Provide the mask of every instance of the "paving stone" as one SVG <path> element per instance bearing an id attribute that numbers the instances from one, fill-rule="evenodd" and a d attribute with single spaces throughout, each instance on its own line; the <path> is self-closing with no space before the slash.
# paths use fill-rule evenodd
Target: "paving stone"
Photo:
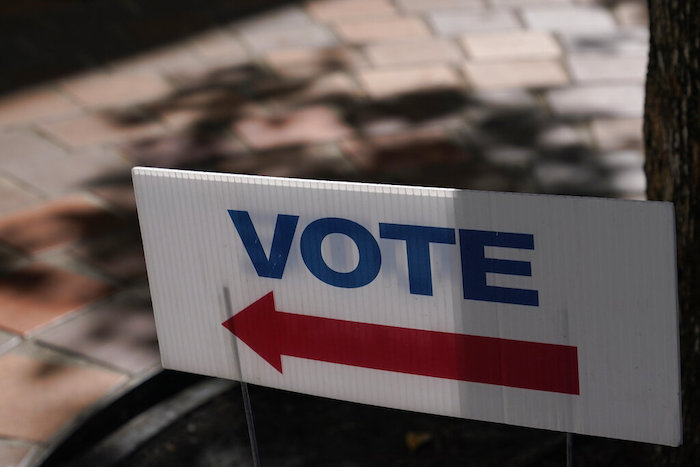
<path id="1" fill-rule="evenodd" d="M 72 251 L 78 258 L 93 265 L 110 276 L 122 281 L 127 281 L 146 277 L 146 269 L 141 237 L 137 231 L 122 232 L 116 236 L 103 238 L 76 246 Z"/>
<path id="2" fill-rule="evenodd" d="M 637 117 L 642 115 L 644 103 L 644 91 L 642 85 L 602 85 L 594 86 L 580 86 L 554 90 L 547 92 L 548 102 L 556 114 L 575 117 L 600 115 L 605 116 Z"/>
<path id="3" fill-rule="evenodd" d="M 21 464 L 24 458 L 32 451 L 36 450 L 36 446 L 26 442 L 21 442 L 12 440 L 0 440 L 0 465 L 7 467 L 13 467 L 26 464 Z"/>
<path id="4" fill-rule="evenodd" d="M 41 360 L 22 355 L 6 354 L 0 358 L 0 372 L 3 376 L 0 386 L 0 435 L 27 440 L 45 441 L 85 409 L 123 383 L 125 379 L 123 375 L 93 367 L 71 366 Z"/>
<path id="5" fill-rule="evenodd" d="M 319 75 L 319 76 L 306 82 L 302 88 L 297 91 L 288 93 L 288 94 L 278 99 L 274 98 L 270 101 L 279 103 L 282 106 L 293 106 L 305 103 L 310 103 L 322 101 L 331 101 L 335 99 L 346 99 L 356 97 L 361 93 L 357 85 L 346 73 L 338 72 L 332 72 Z"/>
<path id="6" fill-rule="evenodd" d="M 443 40 L 427 39 L 425 40 L 415 40 L 398 43 L 387 43 L 370 45 L 366 48 L 366 52 L 372 62 L 378 66 L 407 65 L 434 62 L 457 62 L 464 59 L 459 49 L 453 42 Z"/>
<path id="7" fill-rule="evenodd" d="M 619 150 L 617 151 L 607 151 L 596 155 L 595 163 L 599 166 L 611 170 L 632 170 L 643 171 L 645 159 L 643 153 L 637 150 Z"/>
<path id="8" fill-rule="evenodd" d="M 166 47 L 162 47 L 127 57 L 109 65 L 116 75 L 120 75 L 133 73 L 138 74 L 142 73 L 147 76 L 151 73 L 168 75 L 173 73 L 200 72 L 202 65 L 193 52 L 183 44 L 176 44 Z M 146 79 L 141 77 L 137 86 L 138 91 L 146 95 L 144 99 L 135 100 L 151 100 L 167 93 L 169 89 L 166 83 Z M 115 102 L 101 105 L 119 104 Z M 135 78 L 129 78 L 135 81 Z"/>
<path id="9" fill-rule="evenodd" d="M 606 188 L 618 196 L 622 196 L 634 199 L 645 199 L 647 182 L 644 170 L 638 169 L 634 170 L 618 171 L 609 175 Z"/>
<path id="10" fill-rule="evenodd" d="M 277 8 L 269 10 L 264 13 L 256 15 L 249 19 L 235 22 L 233 26 L 236 31 L 243 31 L 247 32 L 288 28 L 297 28 L 314 24 L 309 16 L 301 7 L 295 6 L 289 6 L 287 7 Z"/>
<path id="11" fill-rule="evenodd" d="M 259 152 L 254 156 L 245 156 L 221 162 L 217 167 L 217 171 L 236 173 L 251 174 L 284 177 L 292 177 L 337 180 L 356 179 L 357 173 L 349 162 L 336 150 L 334 145 L 318 145 L 309 147 Z"/>
<path id="12" fill-rule="evenodd" d="M 177 168 L 191 167 L 195 165 L 206 164 L 218 159 L 237 155 L 245 150 L 241 143 L 230 137 L 223 135 L 215 135 L 208 138 L 197 133 L 191 134 L 186 131 L 181 133 L 172 133 L 159 137 L 135 142 L 123 146 L 122 150 L 128 158 L 138 165 L 154 167 Z M 225 125 L 228 119 L 220 124 Z"/>
<path id="13" fill-rule="evenodd" d="M 325 26 L 314 24 L 300 26 L 289 26 L 277 28 L 268 28 L 245 30 L 241 31 L 240 35 L 248 49 L 257 54 L 267 52 L 276 49 L 280 49 L 298 47 L 329 47 L 337 44 L 337 39 Z"/>
<path id="14" fill-rule="evenodd" d="M 536 183 L 540 191 L 547 193 L 589 195 L 602 193 L 600 186 L 594 186 L 600 182 L 600 174 L 590 162 L 586 162 L 554 160 L 548 160 L 546 161 L 536 162 L 533 173 Z"/>
<path id="15" fill-rule="evenodd" d="M 73 311 L 80 309 L 97 300 L 104 298 L 114 291 L 109 284 L 44 264 L 36 263 L 13 272 L 0 278 L 0 327 L 24 335 L 32 332 Z"/>
<path id="16" fill-rule="evenodd" d="M 648 12 L 646 2 L 637 0 L 629 0 L 618 3 L 613 6 L 613 12 L 621 26 L 647 26 L 649 21 L 648 16 Z"/>
<path id="17" fill-rule="evenodd" d="M 0 133 L 0 147 L 2 151 L 2 169 L 10 171 L 27 164 L 27 158 L 44 158 L 59 157 L 65 154 L 65 151 L 58 146 L 32 131 L 28 130 L 14 130 L 9 132 Z M 30 164 L 34 164 L 33 160 Z"/>
<path id="18" fill-rule="evenodd" d="M 191 42 L 190 47 L 196 57 L 206 64 L 225 65 L 231 66 L 232 65 L 245 63 L 249 60 L 247 53 L 243 45 L 230 32 L 223 30 L 217 30 L 195 37 Z"/>
<path id="19" fill-rule="evenodd" d="M 9 350 L 16 346 L 21 342 L 21 338 L 16 334 L 11 333 L 3 331 L 0 331 L 0 354 L 4 354 Z M 0 459 L 2 450 L 0 447 Z M 1 466 L 5 464 L 0 463 Z"/>
<path id="20" fill-rule="evenodd" d="M 0 99 L 0 127 L 4 127 L 49 119 L 72 113 L 78 111 L 78 107 L 67 99 L 51 89 L 38 89 L 35 90 L 11 94 Z"/>
<path id="21" fill-rule="evenodd" d="M 37 194 L 22 187 L 4 177 L 0 177 L 0 215 L 5 214 L 20 209 L 29 207 L 38 204 L 42 200 Z"/>
<path id="22" fill-rule="evenodd" d="M 236 131 L 246 143 L 255 149 L 269 149 L 290 146 L 294 146 L 335 140 L 349 135 L 352 131 L 345 123 L 341 121 L 334 110 L 325 106 L 311 106 L 273 117 L 259 117 L 246 119 L 236 122 L 234 126 Z"/>
<path id="23" fill-rule="evenodd" d="M 375 98 L 383 98 L 407 93 L 432 91 L 442 89 L 453 89 L 463 87 L 462 82 L 454 71 L 447 66 L 431 65 L 430 66 L 390 69 L 364 70 L 359 73 L 359 78 L 369 95 Z"/>
<path id="24" fill-rule="evenodd" d="M 598 54 L 621 55 L 637 56 L 646 57 L 648 54 L 648 47 L 649 35 L 647 30 L 640 28 L 634 28 L 630 29 L 620 30 L 610 33 L 571 33 L 561 32 L 559 35 L 560 40 L 566 50 L 573 54 Z"/>
<path id="25" fill-rule="evenodd" d="M 325 73 L 331 70 L 341 70 L 359 68 L 368 66 L 367 62 L 359 52 L 353 49 L 345 47 L 333 47 L 320 49 L 306 48 L 298 48 L 278 50 L 265 54 L 265 60 L 269 67 L 282 76 L 291 78 L 298 77 L 306 78 L 318 76 L 319 73 Z"/>
<path id="26" fill-rule="evenodd" d="M 108 143 L 113 143 L 126 140 L 143 138 L 164 133 L 164 128 L 159 122 L 133 123 L 122 123 L 115 119 L 104 115 L 94 114 L 87 114 L 78 117 L 46 123 L 40 126 L 41 130 L 56 140 L 69 147 L 78 148 Z"/>
<path id="27" fill-rule="evenodd" d="M 59 325 L 37 337 L 40 341 L 61 349 L 65 349 L 77 354 L 83 355 L 132 374 L 139 374 L 154 367 L 160 362 L 154 318 L 148 291 L 141 290 L 129 294 Z"/>
<path id="28" fill-rule="evenodd" d="M 489 164 L 499 168 L 514 170 L 526 170 L 530 169 L 531 161 L 536 157 L 534 149 L 509 146 L 489 146 L 484 152 L 483 157 Z"/>
<path id="29" fill-rule="evenodd" d="M 391 3 L 386 0 L 316 0 L 307 4 L 307 9 L 311 16 L 320 21 L 325 22 L 331 22 L 356 17 L 372 17 L 395 14 L 396 11 Z"/>
<path id="30" fill-rule="evenodd" d="M 587 146 L 589 142 L 584 139 L 581 133 L 571 126 L 564 124 L 554 124 L 541 130 L 537 138 L 538 147 L 542 148 L 544 150 L 557 149 L 575 146 Z"/>
<path id="31" fill-rule="evenodd" d="M 491 5 L 497 7 L 516 7 L 538 5 L 536 6 L 547 5 L 565 5 L 573 3 L 578 0 L 485 0 Z"/>
<path id="32" fill-rule="evenodd" d="M 644 82 L 646 74 L 647 62 L 646 57 L 625 57 L 605 55 L 569 55 L 568 60 L 569 68 L 574 80 L 585 83 L 599 81 L 629 81 Z"/>
<path id="33" fill-rule="evenodd" d="M 568 83 L 569 79 L 565 71 L 559 62 L 544 60 L 532 60 L 530 61 L 487 62 L 471 62 L 464 65 L 464 72 L 468 82 L 476 89 L 525 88 L 537 88 L 559 86 Z"/>
<path id="34" fill-rule="evenodd" d="M 427 18 L 430 25 L 440 36 L 454 36 L 472 32 L 503 31 L 517 30 L 522 29 L 513 11 L 502 9 L 470 9 L 466 10 L 449 10 L 433 12 L 428 13 Z"/>
<path id="35" fill-rule="evenodd" d="M 163 97 L 169 93 L 170 87 L 163 78 L 154 73 L 146 72 L 122 72 L 113 74 L 98 73 L 67 80 L 60 85 L 63 90 L 85 106 L 94 108 L 101 107 L 125 106 L 140 102 L 155 100 Z"/>
<path id="36" fill-rule="evenodd" d="M 510 31 L 512 32 L 480 33 L 467 34 L 461 38 L 461 43 L 470 58 L 477 60 L 530 59 L 542 59 L 557 58 L 562 55 L 562 50 L 555 38 L 550 33 L 541 31 Z"/>
<path id="37" fill-rule="evenodd" d="M 51 197 L 55 197 L 77 191 L 89 185 L 90 182 L 103 176 L 115 176 L 119 174 L 128 174 L 130 167 L 126 161 L 113 152 L 104 149 L 92 150 L 92 151 L 57 157 L 43 157 L 29 156 L 25 159 L 25 163 L 20 165 L 16 164 L 6 171 L 15 178 L 35 187 L 39 191 Z"/>
<path id="38" fill-rule="evenodd" d="M 47 203 L 31 209 L 19 211 L 0 218 L 0 241 L 20 250 L 32 253 L 37 253 L 109 231 L 120 225 L 122 221 L 96 205 L 79 196 L 72 196 Z"/>
<path id="39" fill-rule="evenodd" d="M 477 90 L 470 95 L 477 105 L 489 108 L 496 108 L 503 107 L 507 108 L 512 107 L 519 108 L 517 107 L 534 108 L 537 102 L 531 93 L 523 89 L 500 89 L 498 90 Z"/>
<path id="40" fill-rule="evenodd" d="M 485 0 L 396 0 L 396 2 L 403 11 L 410 12 L 424 12 L 438 10 L 455 9 L 480 8 L 484 6 Z"/>
<path id="41" fill-rule="evenodd" d="M 591 124 L 591 128 L 595 141 L 600 148 L 605 150 L 626 149 L 642 149 L 643 143 L 643 137 L 642 130 L 643 120 L 640 118 L 633 118 L 629 119 L 595 119 Z"/>
<path id="42" fill-rule="evenodd" d="M 557 31 L 565 33 L 582 32 L 612 32 L 617 28 L 614 18 L 607 9 L 595 6 L 571 6 L 547 6 L 522 8 L 521 14 L 527 26 L 532 29 Z"/>
<path id="43" fill-rule="evenodd" d="M 430 31 L 423 21 L 414 17 L 403 17 L 397 16 L 393 17 L 339 22 L 335 24 L 335 29 L 340 38 L 349 43 L 353 43 L 357 44 L 370 42 L 389 41 L 407 40 L 426 37 L 430 37 Z"/>
<path id="44" fill-rule="evenodd" d="M 391 135 L 425 129 L 439 129 L 446 131 L 458 132 L 464 130 L 464 120 L 456 105 L 443 110 L 439 109 L 433 115 L 430 111 L 422 112 L 427 107 L 421 107 L 420 103 L 425 103 L 429 106 L 434 93 L 430 92 L 426 95 L 417 95 L 419 105 L 414 105 L 410 96 L 407 100 L 399 98 L 396 104 L 408 112 L 398 112 L 398 114 L 386 113 L 374 116 L 370 115 L 358 122 L 359 133 L 369 137 Z M 453 94 L 450 90 L 447 98 L 451 98 Z"/>
<path id="45" fill-rule="evenodd" d="M 136 205 L 134 191 L 130 181 L 124 182 L 115 181 L 111 183 L 101 183 L 94 186 L 91 191 L 100 198 L 104 200 L 112 207 L 118 210 L 131 213 L 136 212 Z"/>
<path id="46" fill-rule="evenodd" d="M 457 146 L 448 136 L 445 132 L 439 129 L 428 129 L 426 130 L 415 130 L 405 133 L 379 136 L 367 139 L 355 139 L 344 141 L 341 146 L 343 150 L 357 166 L 364 171 L 373 172 L 402 172 L 419 170 L 449 163 L 456 164 L 464 162 L 468 159 L 463 149 Z"/>

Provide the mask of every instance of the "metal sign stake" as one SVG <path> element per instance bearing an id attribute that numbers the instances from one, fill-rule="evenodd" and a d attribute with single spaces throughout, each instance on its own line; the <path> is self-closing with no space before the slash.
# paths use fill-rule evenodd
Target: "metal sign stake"
<path id="1" fill-rule="evenodd" d="M 247 383 L 242 381 L 242 377 L 240 383 L 243 398 L 244 408 L 248 432 L 251 448 L 251 453 L 253 461 L 253 467 L 260 467 L 260 460 L 256 434 L 255 430 L 253 413 Z M 227 315 L 229 317 L 234 315 L 231 303 L 230 291 L 228 287 L 224 287 L 223 292 Z M 238 352 L 235 352 L 239 374 L 242 376 L 242 372 L 238 356 Z"/>

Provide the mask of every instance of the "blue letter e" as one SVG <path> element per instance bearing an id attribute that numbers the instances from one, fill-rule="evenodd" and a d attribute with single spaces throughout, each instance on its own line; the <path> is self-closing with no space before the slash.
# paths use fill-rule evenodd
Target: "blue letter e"
<path id="1" fill-rule="evenodd" d="M 491 258 L 485 257 L 484 246 L 501 247 L 534 250 L 534 238 L 532 234 L 510 233 L 459 229 L 463 282 L 464 299 L 533 306 L 539 306 L 538 290 L 523 289 L 493 286 L 487 285 L 486 274 L 493 273 L 522 276 L 531 276 L 531 266 L 529 262 Z"/>
<path id="2" fill-rule="evenodd" d="M 269 258 L 265 254 L 258 236 L 247 211 L 228 210 L 229 214 L 256 271 L 258 276 L 277 279 L 281 279 L 284 271 L 298 220 L 298 216 L 278 214 L 275 227 Z"/>

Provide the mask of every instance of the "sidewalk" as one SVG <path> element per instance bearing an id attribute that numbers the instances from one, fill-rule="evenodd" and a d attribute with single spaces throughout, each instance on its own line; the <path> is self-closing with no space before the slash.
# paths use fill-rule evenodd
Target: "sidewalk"
<path id="1" fill-rule="evenodd" d="M 0 96 L 0 375 L 0 465 L 34 464 L 85 417 L 159 369 L 159 359 L 129 172 L 134 165 L 493 190 L 645 198 L 641 131 L 647 46 L 645 2 L 636 0 L 344 0 L 290 3 L 207 30 L 160 48 L 144 50 L 89 70 Z M 132 23 L 121 24 L 125 31 L 172 26 L 188 17 L 183 11 L 145 26 L 135 11 Z"/>

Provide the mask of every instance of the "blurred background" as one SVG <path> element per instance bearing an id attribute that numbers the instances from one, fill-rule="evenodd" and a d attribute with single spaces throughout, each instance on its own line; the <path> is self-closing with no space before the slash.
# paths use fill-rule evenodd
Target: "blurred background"
<path id="1" fill-rule="evenodd" d="M 645 199 L 641 127 L 648 37 L 645 1 L 639 0 L 320 0 L 314 1 L 224 0 L 30 0 L 0 5 L 0 375 L 0 465 L 37 465 L 90 422 L 98 425 L 103 412 L 122 401 L 125 394 L 162 376 L 129 171 L 135 165 L 283 176 L 508 191 Z M 432 418 L 422 419 L 422 430 L 412 430 L 409 415 L 393 414 L 403 420 L 388 458 L 333 464 L 319 452 L 314 465 L 414 465 L 448 465 L 455 433 L 485 433 L 471 445 L 487 443 L 491 455 L 502 449 L 493 465 L 539 465 L 563 445 L 561 436 Z M 297 415 L 318 410 L 309 400 L 262 389 L 253 396 L 263 411 L 276 401 Z M 338 428 L 350 447 L 359 442 L 340 423 L 359 411 L 321 401 L 324 413 L 337 413 L 328 424 Z M 266 449 L 282 459 L 294 459 L 274 444 L 298 430 L 280 428 Z M 234 432 L 239 448 L 248 442 L 243 424 Z M 388 413 L 362 408 L 370 419 L 385 420 Z M 619 445 L 607 444 L 609 465 L 626 463 L 610 453 Z M 159 387 L 191 384 L 165 378 Z M 288 465 L 313 465 L 303 456 Z M 476 458 L 476 465 L 487 465 L 487 457 Z M 219 404 L 233 404 L 231 395 Z"/>

